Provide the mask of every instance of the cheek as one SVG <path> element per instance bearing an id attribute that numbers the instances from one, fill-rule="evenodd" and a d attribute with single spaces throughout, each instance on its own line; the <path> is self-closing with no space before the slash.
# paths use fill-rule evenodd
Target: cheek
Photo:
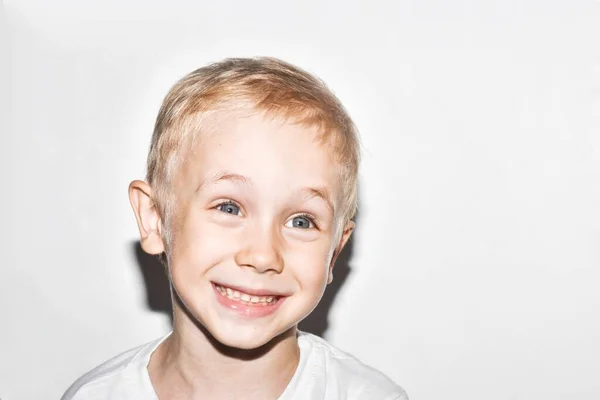
<path id="1" fill-rule="evenodd" d="M 321 291 L 325 288 L 327 279 L 330 255 L 329 243 L 312 243 L 310 247 L 304 247 L 295 249 L 286 262 L 287 267 L 291 269 L 293 274 L 303 288 L 315 291 Z"/>
<path id="2" fill-rule="evenodd" d="M 225 234 L 222 228 L 210 223 L 201 220 L 199 216 L 191 213 L 182 219 L 183 223 L 179 225 L 173 245 L 171 255 L 171 271 L 173 274 L 183 270 L 186 276 L 197 274 L 205 271 L 223 259 L 231 250 L 231 237 Z"/>

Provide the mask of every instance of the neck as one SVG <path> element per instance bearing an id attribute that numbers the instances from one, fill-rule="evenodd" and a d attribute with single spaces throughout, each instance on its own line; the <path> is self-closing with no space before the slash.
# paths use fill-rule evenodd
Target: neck
<path id="1" fill-rule="evenodd" d="M 299 351 L 295 327 L 281 334 L 259 348 L 248 350 L 229 347 L 218 342 L 207 330 L 184 311 L 181 304 L 175 304 L 174 309 L 174 331 L 157 349 L 152 355 L 148 368 L 150 378 L 159 399 L 232 398 L 259 399 L 278 398 L 286 388 L 294 373 L 299 361 Z"/>

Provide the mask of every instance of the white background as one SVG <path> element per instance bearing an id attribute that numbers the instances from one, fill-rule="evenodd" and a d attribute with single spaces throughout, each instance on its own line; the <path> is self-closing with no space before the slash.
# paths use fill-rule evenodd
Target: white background
<path id="1" fill-rule="evenodd" d="M 144 282 L 132 248 L 137 231 L 127 198 L 128 181 L 144 176 L 145 159 L 156 112 L 170 85 L 190 70 L 228 56 L 273 55 L 317 73 L 339 95 L 360 128 L 365 148 L 360 190 L 361 210 L 348 277 L 337 295 L 329 316 L 328 340 L 389 375 L 406 389 L 412 399 L 504 400 L 509 399 L 600 399 L 600 3 L 596 1 L 484 0 L 233 2 L 195 2 L 124 1 L 70 2 L 56 1 L 5 1 L 1 15 L 1 162 L 2 258 L 0 274 L 0 399 L 56 399 L 79 375 L 113 355 L 162 335 L 170 326 L 166 315 L 149 309 Z"/>

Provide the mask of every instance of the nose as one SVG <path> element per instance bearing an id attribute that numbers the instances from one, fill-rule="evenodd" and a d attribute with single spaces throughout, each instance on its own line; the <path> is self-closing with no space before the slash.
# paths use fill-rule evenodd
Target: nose
<path id="1" fill-rule="evenodd" d="M 281 239 L 276 229 L 272 227 L 262 227 L 256 226 L 253 230 L 250 226 L 244 234 L 244 241 L 245 245 L 236 253 L 235 260 L 238 266 L 254 268 L 258 272 L 263 273 L 271 271 L 279 273 L 283 270 L 283 260 L 281 252 Z"/>

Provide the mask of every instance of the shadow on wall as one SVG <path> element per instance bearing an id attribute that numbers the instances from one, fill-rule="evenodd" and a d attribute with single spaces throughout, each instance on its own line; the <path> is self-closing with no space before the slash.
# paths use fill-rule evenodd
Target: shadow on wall
<path id="1" fill-rule="evenodd" d="M 172 326 L 172 306 L 169 283 L 165 269 L 156 256 L 149 255 L 143 251 L 139 241 L 134 241 L 131 248 L 135 254 L 137 262 L 144 280 L 147 296 L 147 304 L 150 310 L 165 313 L 170 317 Z M 321 301 L 312 313 L 299 324 L 299 329 L 323 337 L 328 327 L 328 315 L 334 303 L 335 298 L 340 289 L 347 279 L 351 272 L 350 264 L 354 246 L 352 238 L 347 244 L 339 257 L 334 268 L 334 278 L 332 282 L 327 288 Z"/>

